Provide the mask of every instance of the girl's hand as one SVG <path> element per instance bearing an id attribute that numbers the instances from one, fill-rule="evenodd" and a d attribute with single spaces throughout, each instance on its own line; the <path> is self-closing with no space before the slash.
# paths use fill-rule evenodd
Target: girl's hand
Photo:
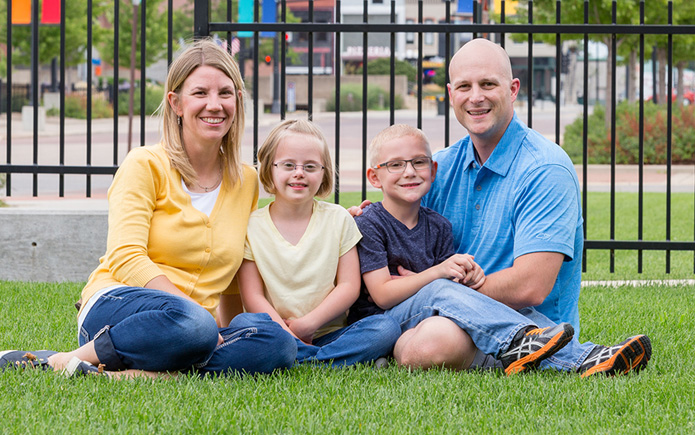
<path id="1" fill-rule="evenodd" d="M 306 321 L 306 317 L 299 317 L 301 318 L 284 319 L 285 323 L 295 336 L 305 343 L 311 346 L 313 339 L 314 333 L 316 332 L 316 328 L 311 325 Z"/>

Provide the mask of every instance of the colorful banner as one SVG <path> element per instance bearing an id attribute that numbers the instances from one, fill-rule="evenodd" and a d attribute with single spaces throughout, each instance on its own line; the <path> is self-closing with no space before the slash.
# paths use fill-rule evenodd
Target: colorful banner
<path id="1" fill-rule="evenodd" d="M 264 0 L 262 8 L 262 23 L 275 23 L 277 20 L 277 7 L 276 0 Z M 264 31 L 260 33 L 260 37 L 275 37 L 275 32 Z"/>
<path id="2" fill-rule="evenodd" d="M 473 13 L 473 0 L 459 0 L 458 3 L 458 7 L 457 12 L 460 13 L 469 13 L 469 14 Z"/>
<path id="3" fill-rule="evenodd" d="M 505 5 L 505 16 L 515 15 L 518 4 L 518 0 L 506 0 Z M 501 0 L 495 0 L 494 5 L 494 12 L 501 15 Z"/>
<path id="4" fill-rule="evenodd" d="M 254 15 L 254 0 L 238 0 L 238 23 L 252 23 Z M 253 32 L 249 31 L 237 31 L 237 37 L 244 38 L 248 38 L 253 36 Z"/>
<path id="5" fill-rule="evenodd" d="M 12 4 L 12 12 L 11 21 L 13 25 L 27 25 L 31 23 L 31 0 L 11 0 Z"/>
<path id="6" fill-rule="evenodd" d="M 49 24 L 51 25 L 60 24 L 61 12 L 61 0 L 43 0 L 42 7 L 41 24 Z"/>

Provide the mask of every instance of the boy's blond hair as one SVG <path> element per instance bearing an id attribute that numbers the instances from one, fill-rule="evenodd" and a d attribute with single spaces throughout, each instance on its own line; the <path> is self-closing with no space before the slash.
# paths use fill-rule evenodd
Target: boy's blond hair
<path id="1" fill-rule="evenodd" d="M 379 154 L 384 143 L 407 136 L 411 136 L 420 139 L 425 146 L 428 158 L 432 155 L 428 139 L 422 130 L 419 129 L 406 124 L 395 124 L 383 130 L 375 136 L 368 147 L 368 151 L 370 166 L 373 167 L 383 162 L 379 161 Z"/>
<path id="2" fill-rule="evenodd" d="M 322 164 L 324 167 L 322 181 L 316 196 L 320 197 L 324 197 L 332 193 L 333 185 L 334 171 L 329 148 L 326 140 L 320 128 L 313 122 L 301 119 L 295 120 L 286 120 L 274 127 L 258 151 L 259 171 L 259 175 L 260 181 L 266 191 L 271 194 L 276 194 L 276 188 L 273 182 L 273 178 L 272 174 L 274 161 L 278 147 L 282 139 L 291 134 L 307 135 L 316 139 L 320 145 L 321 149 Z"/>

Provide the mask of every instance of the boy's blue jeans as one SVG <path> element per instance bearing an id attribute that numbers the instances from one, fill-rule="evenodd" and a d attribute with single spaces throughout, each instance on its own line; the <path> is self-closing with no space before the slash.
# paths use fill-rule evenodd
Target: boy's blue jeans
<path id="1" fill-rule="evenodd" d="M 517 311 L 476 291 L 450 280 L 438 279 L 422 288 L 414 295 L 385 312 L 399 322 L 403 331 L 413 328 L 424 319 L 437 315 L 448 318 L 468 333 L 477 347 L 484 353 L 497 357 L 507 350 L 512 340 L 519 331 L 528 326 L 547 327 L 556 324 L 533 308 L 527 308 Z M 541 366 L 565 371 L 576 370 L 596 345 L 589 343 L 580 344 L 574 337 L 571 342 L 551 357 L 542 362 Z"/>
<path id="2" fill-rule="evenodd" d="M 398 323 L 390 316 L 380 314 L 364 318 L 348 326 L 324 335 L 314 340 L 311 346 L 295 338 L 298 348 L 297 363 L 314 362 L 330 363 L 335 367 L 339 367 L 373 361 L 382 356 L 389 355 L 401 333 L 401 329 Z"/>
<path id="3" fill-rule="evenodd" d="M 190 301 L 161 291 L 141 288 L 125 287 L 110 292 L 100 298 L 87 314 L 79 334 L 79 342 L 81 346 L 93 339 L 98 359 L 110 371 L 133 369 L 153 371 L 195 371 L 200 374 L 221 374 L 230 372 L 267 373 L 277 368 L 291 368 L 296 356 L 297 348 L 293 337 L 265 313 L 254 314 L 244 313 L 235 317 L 227 328 L 218 328 L 212 315 L 204 308 Z M 223 337 L 224 343 L 218 346 L 218 333 Z"/>

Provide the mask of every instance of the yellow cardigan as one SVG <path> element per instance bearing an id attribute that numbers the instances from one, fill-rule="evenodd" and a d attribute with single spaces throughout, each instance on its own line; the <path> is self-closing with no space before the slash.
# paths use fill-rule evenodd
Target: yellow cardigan
<path id="1" fill-rule="evenodd" d="M 243 259 L 245 237 L 250 213 L 257 208 L 258 182 L 256 171 L 252 167 L 244 166 L 242 180 L 231 187 L 227 179 L 221 186 L 218 198 L 209 217 L 192 206 L 190 196 L 182 189 L 180 173 L 171 167 L 167 154 L 161 144 L 134 149 L 129 153 L 117 172 L 108 193 L 109 209 L 107 250 L 82 292 L 82 306 L 100 289 L 119 284 L 136 287 L 143 287 L 156 276 L 164 275 L 183 292 L 198 302 L 215 316 L 221 293 L 239 293 L 232 281 Z"/>

